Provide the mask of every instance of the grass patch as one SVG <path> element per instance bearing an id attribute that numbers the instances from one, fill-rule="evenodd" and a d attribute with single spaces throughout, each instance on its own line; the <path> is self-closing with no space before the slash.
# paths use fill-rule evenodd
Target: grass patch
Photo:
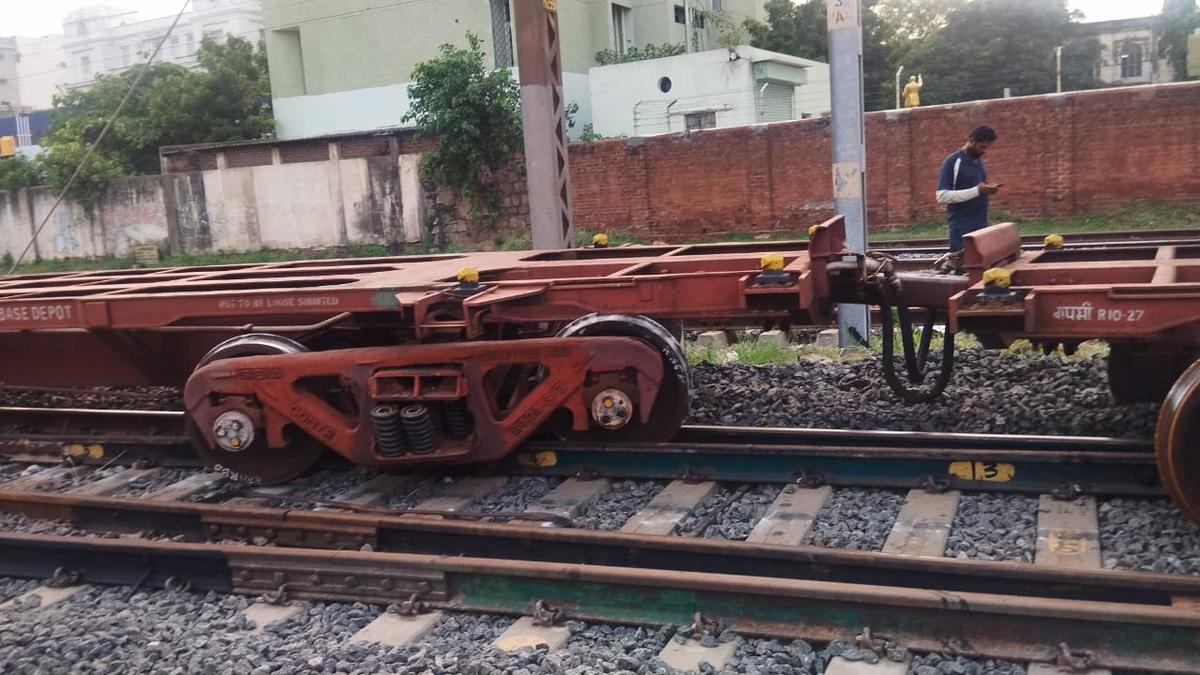
<path id="1" fill-rule="evenodd" d="M 392 255 L 386 246 L 378 245 L 356 245 L 329 249 L 297 250 L 264 250 L 235 253 L 208 252 L 197 254 L 166 255 L 161 257 L 159 263 L 150 267 L 181 267 L 217 264 L 249 264 L 303 260 L 314 260 L 387 256 Z M 94 259 L 39 260 L 23 264 L 17 271 L 22 274 L 35 273 L 83 271 L 132 268 L 137 264 L 132 256 L 126 257 L 108 256 Z M 418 253 L 407 249 L 406 254 Z"/>
<path id="2" fill-rule="evenodd" d="M 1066 219 L 1022 219 L 997 209 L 992 210 L 990 222 L 1015 222 L 1020 232 L 1027 235 L 1062 234 L 1085 232 L 1122 232 L 1146 230 L 1200 228 L 1200 207 L 1147 201 L 1143 201 L 1088 216 Z M 306 250 L 264 250 L 240 253 L 210 253 L 163 256 L 157 267 L 181 267 L 211 264 L 247 264 L 298 260 L 387 256 L 391 254 L 387 247 L 380 245 L 356 245 L 346 247 Z M 109 257 L 94 259 L 40 260 L 22 264 L 19 273 L 48 273 L 132 268 L 135 264 L 133 257 Z M 945 220 L 936 220 L 869 234 L 872 242 L 882 242 L 901 239 L 942 239 L 946 237 Z M 719 235 L 686 240 L 675 244 L 756 241 L 803 240 L 807 238 L 806 232 L 775 232 L 760 234 L 738 231 L 731 231 Z M 527 250 L 532 246 L 529 234 L 499 238 L 493 243 L 501 250 Z M 650 243 L 645 237 L 619 232 L 608 232 L 610 247 Z M 576 231 L 575 246 L 590 246 L 594 231 Z M 426 244 L 405 247 L 402 253 L 408 255 L 429 253 L 433 250 Z"/>
<path id="3" fill-rule="evenodd" d="M 1025 219 L 998 209 L 991 209 L 989 220 L 991 224 L 1003 222 L 1014 222 L 1022 235 L 1064 234 L 1086 232 L 1115 232 L 1166 229 L 1183 229 L 1200 227 L 1200 208 L 1193 206 L 1150 201 L 1138 201 L 1125 206 L 1086 216 L 1062 219 L 1035 218 Z M 871 241 L 883 241 L 904 239 L 943 238 L 947 236 L 945 219 L 941 219 L 890 230 L 869 233 Z"/>
<path id="4" fill-rule="evenodd" d="M 755 365 L 796 363 L 801 360 L 819 359 L 843 363 L 855 363 L 882 351 L 881 337 L 876 330 L 868 348 L 843 351 L 838 347 L 824 347 L 811 343 L 796 343 L 785 346 L 744 336 L 727 348 L 700 345 L 689 341 L 683 345 L 688 361 L 693 366 L 702 363 L 721 365 L 735 363 Z M 1108 344 L 1099 340 L 1082 342 L 1075 354 L 1068 356 L 1060 349 L 1053 353 L 1069 360 L 1107 357 Z M 1035 356 L 1043 353 L 1026 340 L 1018 340 L 1005 349 L 997 351 L 1000 355 L 1013 358 Z M 955 351 L 983 348 L 977 338 L 969 333 L 955 334 Z M 935 333 L 931 340 L 930 363 L 940 362 L 944 339 L 943 333 Z M 902 360 L 902 348 L 898 335 L 894 339 L 894 356 Z M 914 340 L 919 340 L 920 329 L 914 331 Z"/>
<path id="5" fill-rule="evenodd" d="M 701 346 L 694 342 L 687 342 L 684 346 L 685 354 L 690 364 L 707 363 L 721 365 L 731 361 L 743 364 L 758 365 L 796 362 L 798 358 L 797 351 L 790 346 L 781 346 L 774 342 L 760 341 L 747 335 L 726 348 L 715 347 L 711 345 Z M 731 352 L 734 358 L 730 358 Z"/>

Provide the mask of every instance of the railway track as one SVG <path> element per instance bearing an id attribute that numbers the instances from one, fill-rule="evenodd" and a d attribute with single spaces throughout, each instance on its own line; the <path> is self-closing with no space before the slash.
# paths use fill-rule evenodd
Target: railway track
<path id="1" fill-rule="evenodd" d="M 1200 229 L 1195 228 L 1185 229 L 1169 229 L 1116 231 L 1071 233 L 1064 235 L 1066 248 L 1089 247 L 1114 247 L 1187 244 L 1194 243 L 1200 239 Z M 946 248 L 946 238 L 928 238 L 926 239 L 889 239 L 872 241 L 870 248 L 891 253 L 934 254 L 944 253 Z M 1044 235 L 1023 235 L 1021 239 L 1022 246 L 1028 248 L 1039 248 L 1043 245 Z"/>
<path id="2" fill-rule="evenodd" d="M 740 635 L 851 641 L 864 627 L 916 651 L 945 651 L 1030 662 L 1055 660 L 1061 643 L 1102 667 L 1188 672 L 1197 669 L 1200 577 L 1103 569 L 1096 495 L 1157 495 L 1151 456 L 1144 442 L 1109 439 L 688 427 L 670 444 L 602 448 L 535 441 L 487 474 L 422 477 L 328 470 L 307 484 L 223 490 L 221 475 L 176 468 L 188 464 L 166 424 L 160 433 L 125 439 L 115 413 L 77 414 L 72 421 L 107 420 L 101 434 L 60 433 L 20 460 L 46 462 L 82 446 L 75 459 L 94 466 L 56 466 L 29 473 L 11 464 L 0 487 L 0 511 L 59 522 L 73 534 L 140 533 L 146 540 L 0 533 L 0 575 L 39 578 L 58 568 L 84 569 L 87 583 L 162 586 L 185 578 L 194 588 L 256 595 L 286 587 L 297 598 L 388 604 L 418 596 L 433 608 L 526 614 L 541 600 L 575 619 L 641 624 L 688 623 L 696 611 L 719 618 Z M 963 491 L 1037 493 L 1036 552 L 1031 563 L 946 558 L 942 556 Z M 839 486 L 907 489 L 883 544 L 865 552 L 810 545 L 814 525 Z M 657 489 L 611 531 L 588 529 L 587 509 L 635 482 L 657 481 Z M 711 537 L 706 532 L 727 513 L 739 510 L 747 494 L 770 495 L 740 542 Z M 163 466 L 118 468 L 135 446 L 163 459 Z M 522 501 L 491 497 L 523 482 L 546 488 Z"/>

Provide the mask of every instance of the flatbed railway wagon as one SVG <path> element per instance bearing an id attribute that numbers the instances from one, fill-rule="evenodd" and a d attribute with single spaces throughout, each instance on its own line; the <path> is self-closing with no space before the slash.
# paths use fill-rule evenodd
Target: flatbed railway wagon
<path id="1" fill-rule="evenodd" d="M 1085 339 L 1110 341 L 1109 380 L 1117 400 L 1163 400 L 1155 454 L 1165 487 L 1189 517 L 1200 520 L 1200 365 L 1191 365 L 1200 351 L 1200 245 L 1186 242 L 1024 250 L 1012 224 L 995 225 L 966 237 L 962 275 L 905 273 L 884 253 L 848 251 L 840 216 L 813 228 L 807 242 L 764 242 L 456 254 L 29 275 L 0 280 L 0 380 L 6 384 L 73 387 L 167 384 L 183 387 L 188 429 L 198 453 L 212 466 L 249 482 L 286 482 L 309 468 L 327 447 L 356 464 L 398 469 L 491 461 L 503 457 L 539 429 L 567 438 L 617 442 L 668 441 L 687 416 L 690 379 L 679 336 L 685 326 L 828 325 L 839 302 L 866 303 L 881 307 L 885 377 L 902 400 L 915 404 L 936 397 L 951 376 L 954 331 L 972 332 L 989 348 L 1021 338 L 1069 350 Z M 939 368 L 930 367 L 930 337 L 940 321 L 948 326 Z M 897 327 L 904 355 L 891 354 Z"/>
<path id="2" fill-rule="evenodd" d="M 491 461 L 508 453 L 538 429 L 550 428 L 562 436 L 634 441 L 665 441 L 678 429 L 687 412 L 690 381 L 678 335 L 681 322 L 755 325 L 829 322 L 825 267 L 844 249 L 841 221 L 803 242 L 634 247 L 435 255 L 28 275 L 0 280 L 0 381 L 8 385 L 70 386 L 183 385 L 189 430 L 199 454 L 212 465 L 247 481 L 275 483 L 300 475 L 327 446 L 356 464 L 392 468 Z"/>

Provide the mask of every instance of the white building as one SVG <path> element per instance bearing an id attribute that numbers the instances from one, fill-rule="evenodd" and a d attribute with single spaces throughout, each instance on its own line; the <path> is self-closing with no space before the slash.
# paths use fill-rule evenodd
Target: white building
<path id="1" fill-rule="evenodd" d="M 1175 76 L 1168 60 L 1160 55 L 1159 38 L 1157 31 L 1158 16 L 1143 17 L 1086 23 L 1080 26 L 1082 34 L 1100 39 L 1101 50 L 1095 69 L 1096 79 L 1101 83 L 1109 85 L 1127 85 L 1172 82 Z"/>
<path id="2" fill-rule="evenodd" d="M 19 82 L 17 75 L 18 59 L 17 43 L 15 38 L 0 38 L 0 115 L 20 108 L 21 104 L 18 86 Z"/>
<path id="3" fill-rule="evenodd" d="M 828 64 L 741 45 L 733 49 L 717 49 L 671 57 L 592 68 L 589 72 L 594 132 L 606 136 L 639 136 L 688 130 L 750 125 L 820 116 L 831 111 Z"/>
<path id="4" fill-rule="evenodd" d="M 33 38 L 19 36 L 15 38 L 18 52 L 17 72 L 21 105 L 33 109 L 47 109 L 51 107 L 52 99 L 59 87 L 65 84 L 66 68 L 62 47 L 63 35 L 56 34 Z"/>
<path id="5" fill-rule="evenodd" d="M 144 20 L 135 12 L 112 6 L 88 6 L 69 13 L 63 22 L 64 34 L 38 38 L 17 38 L 20 59 L 18 70 L 21 105 L 37 109 L 50 107 L 53 94 L 61 88 L 85 87 L 94 82 L 97 75 L 117 73 L 145 59 L 153 50 L 174 19 L 174 15 Z M 235 35 L 255 43 L 262 38 L 261 0 L 193 0 L 159 55 L 159 60 L 191 67 L 195 65 L 195 53 L 203 36 L 211 36 L 219 40 Z"/>

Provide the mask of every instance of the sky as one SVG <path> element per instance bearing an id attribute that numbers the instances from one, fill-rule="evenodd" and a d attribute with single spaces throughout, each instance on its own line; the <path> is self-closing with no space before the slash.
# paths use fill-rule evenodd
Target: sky
<path id="1" fill-rule="evenodd" d="M 109 4 L 138 11 L 141 18 L 147 19 L 170 15 L 178 11 L 182 0 L 110 0 L 106 2 L 81 0 L 8 0 L 18 7 L 6 12 L 0 34 L 28 36 L 32 37 L 61 32 L 61 20 L 70 10 L 89 4 Z M 1153 15 L 1161 9 L 1162 0 L 1069 0 L 1069 7 L 1085 12 L 1088 20 L 1102 20 Z"/>

